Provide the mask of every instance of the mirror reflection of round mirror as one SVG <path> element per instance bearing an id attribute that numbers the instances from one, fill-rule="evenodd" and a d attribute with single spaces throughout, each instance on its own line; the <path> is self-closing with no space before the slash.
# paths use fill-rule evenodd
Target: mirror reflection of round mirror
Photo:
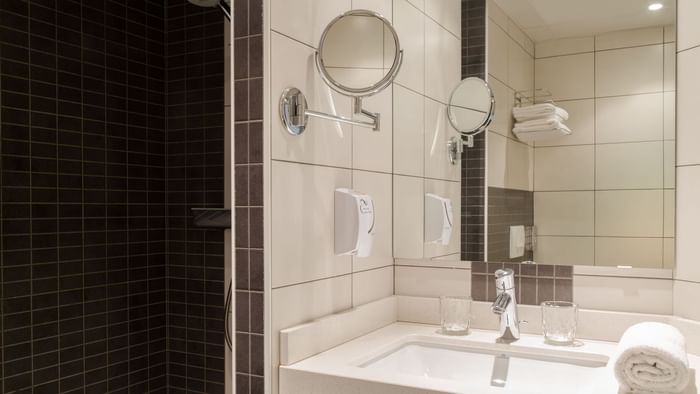
<path id="1" fill-rule="evenodd" d="M 352 10 L 334 19 L 326 28 L 321 38 L 316 56 L 317 66 L 325 82 L 335 90 L 346 95 L 357 97 L 369 96 L 377 93 L 387 87 L 393 80 L 401 66 L 402 56 L 398 36 L 389 21 L 375 12 L 366 10 Z"/>
<path id="2" fill-rule="evenodd" d="M 479 78 L 474 77 L 470 77 L 461 81 L 453 91 L 448 106 L 448 118 L 453 127 L 460 133 L 465 135 L 474 134 L 484 130 L 491 122 L 495 108 L 495 100 L 492 92 L 487 82 Z"/>

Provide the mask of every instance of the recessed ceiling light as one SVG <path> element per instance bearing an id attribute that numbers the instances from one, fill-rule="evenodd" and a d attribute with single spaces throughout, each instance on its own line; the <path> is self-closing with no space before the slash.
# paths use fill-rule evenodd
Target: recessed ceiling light
<path id="1" fill-rule="evenodd" d="M 648 8 L 651 11 L 655 11 L 659 10 L 663 8 L 663 4 L 659 3 L 653 3 L 649 5 Z"/>

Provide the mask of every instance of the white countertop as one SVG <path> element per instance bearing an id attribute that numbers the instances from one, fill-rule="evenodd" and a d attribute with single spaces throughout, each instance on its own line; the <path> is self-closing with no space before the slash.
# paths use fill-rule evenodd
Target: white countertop
<path id="1" fill-rule="evenodd" d="M 456 381 L 393 373 L 386 373 L 356 366 L 389 350 L 408 337 L 431 338 L 438 341 L 447 338 L 451 341 L 494 343 L 498 335 L 495 331 L 474 330 L 467 336 L 445 336 L 438 333 L 439 326 L 409 323 L 395 323 L 289 366 L 280 366 L 280 393 L 387 393 L 468 393 L 472 394 L 489 393 L 518 393 L 515 389 L 490 387 L 478 388 Z M 520 340 L 508 346 L 530 348 L 534 354 L 553 350 L 600 355 L 610 357 L 615 353 L 616 343 L 590 340 L 585 340 L 576 346 L 561 347 L 545 344 L 542 336 L 523 334 Z M 617 384 L 609 368 L 600 368 L 599 377 L 591 386 L 583 391 L 591 394 L 618 393 Z M 689 355 L 690 367 L 696 370 L 700 365 L 700 356 Z M 686 393 L 696 393 L 694 379 Z M 542 391 L 538 390 L 538 394 L 547 394 L 544 383 Z"/>

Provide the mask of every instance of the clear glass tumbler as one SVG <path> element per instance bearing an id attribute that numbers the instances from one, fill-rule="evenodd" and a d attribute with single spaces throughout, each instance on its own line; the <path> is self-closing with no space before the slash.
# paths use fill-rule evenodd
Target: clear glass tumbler
<path id="1" fill-rule="evenodd" d="M 472 298 L 467 296 L 440 296 L 441 322 L 442 333 L 448 335 L 467 335 L 469 331 L 471 316 Z"/>
<path id="2" fill-rule="evenodd" d="M 562 301 L 548 301 L 541 303 L 542 315 L 542 323 L 544 338 L 547 343 L 558 345 L 569 345 L 573 343 L 576 335 L 578 306 L 575 303 Z"/>

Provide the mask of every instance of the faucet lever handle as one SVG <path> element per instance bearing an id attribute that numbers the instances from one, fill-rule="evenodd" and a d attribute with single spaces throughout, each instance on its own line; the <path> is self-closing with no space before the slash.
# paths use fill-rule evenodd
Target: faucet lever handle
<path id="1" fill-rule="evenodd" d="M 499 315 L 505 313 L 507 307 L 511 300 L 511 298 L 509 294 L 505 292 L 501 292 L 497 297 L 493 303 L 491 308 L 493 312 Z"/>

